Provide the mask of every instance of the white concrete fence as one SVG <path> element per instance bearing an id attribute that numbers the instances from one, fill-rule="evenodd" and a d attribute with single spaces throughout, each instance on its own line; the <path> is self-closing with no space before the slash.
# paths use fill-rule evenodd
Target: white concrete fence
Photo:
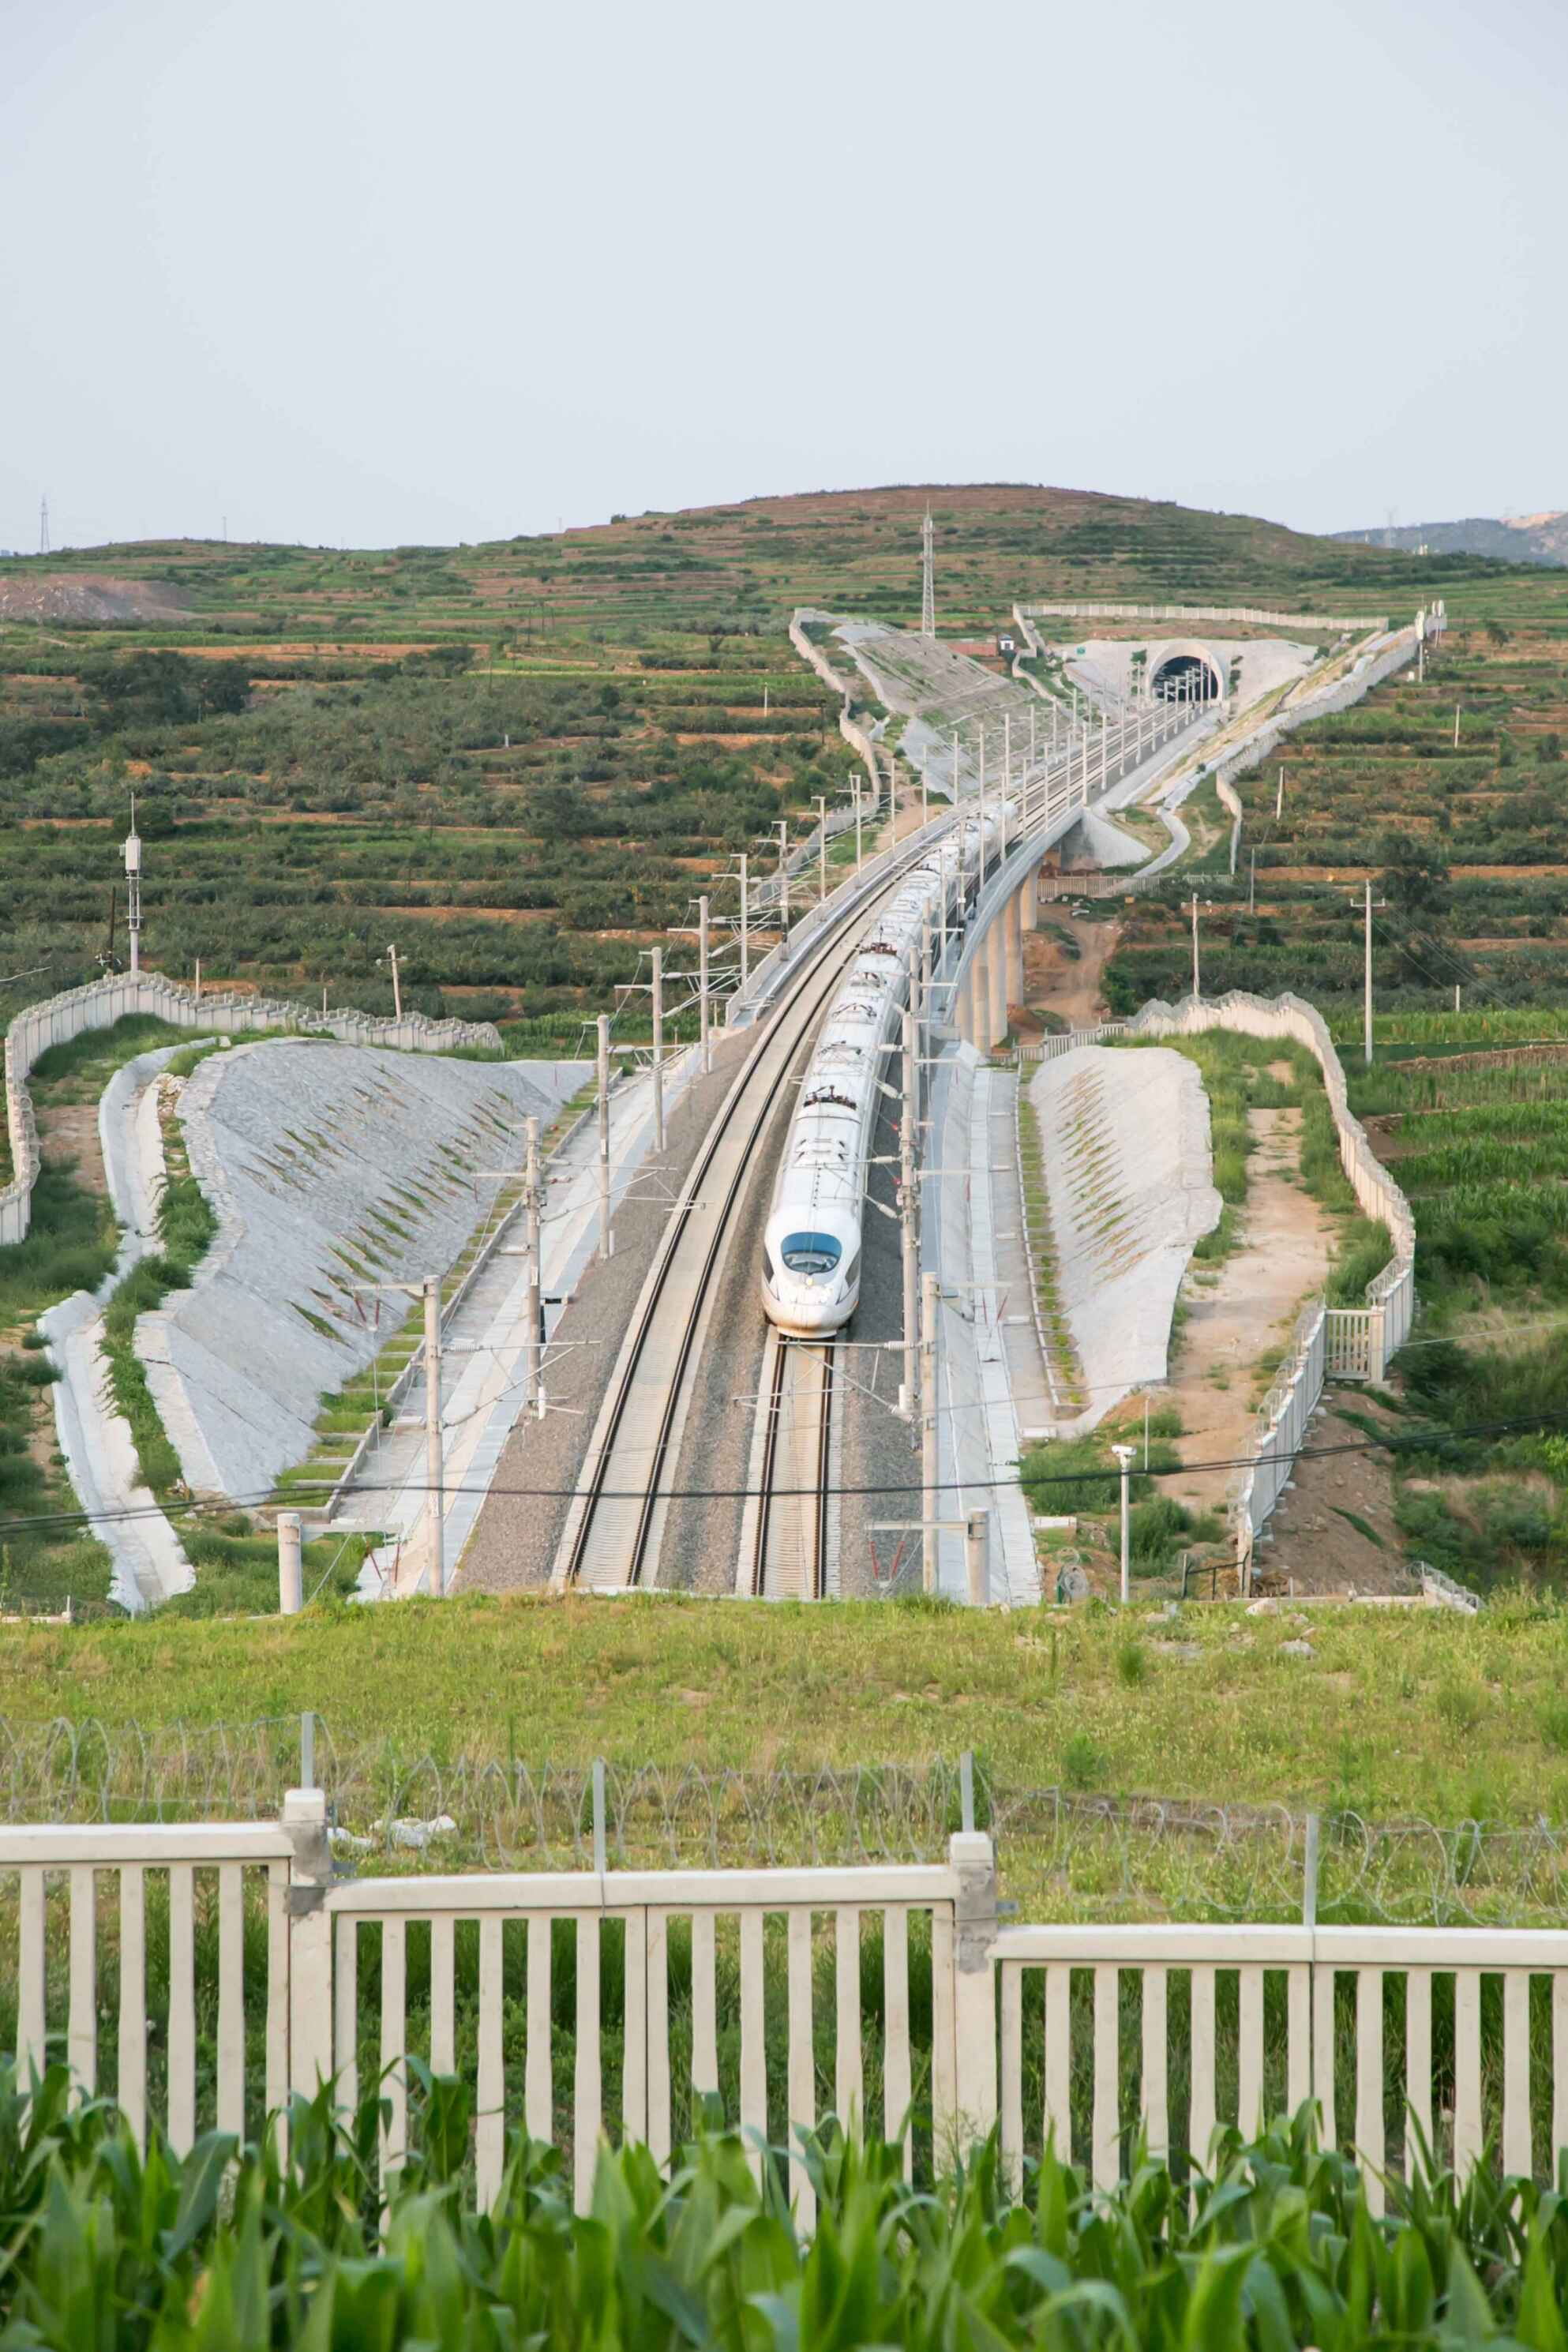
<path id="1" fill-rule="evenodd" d="M 1232 621 L 1258 625 L 1301 628 L 1316 631 L 1381 631 L 1387 628 L 1387 617 L 1283 613 L 1247 607 L 1197 607 L 1077 601 L 1051 603 L 1028 602 L 1014 604 L 1015 617 L 1113 618 L 1188 622 Z"/>
<path id="2" fill-rule="evenodd" d="M 383 1020 L 351 1009 L 321 1014 L 295 1003 L 239 994 L 196 992 L 155 972 L 110 976 L 28 1006 L 11 1022 L 5 1039 L 5 1071 L 11 1176 L 0 1192 L 0 1246 L 21 1241 L 29 1229 L 32 1191 L 38 1172 L 39 1152 L 28 1081 L 34 1064 L 46 1050 L 90 1030 L 108 1028 L 127 1015 L 151 1015 L 179 1028 L 230 1034 L 262 1031 L 333 1037 L 342 1042 L 432 1053 L 474 1048 L 500 1052 L 501 1042 L 495 1025 L 406 1014 L 400 1020 Z"/>
<path id="3" fill-rule="evenodd" d="M 1286 1926 L 998 1926 L 994 1849 L 984 1832 L 959 1832 L 944 1865 L 334 1878 L 321 1791 L 291 1791 L 278 1824 L 42 1827 L 0 1831 L 0 1870 L 16 1877 L 0 1982 L 15 1995 L 21 2063 L 64 2055 L 81 2094 L 113 2095 L 142 2139 L 153 2115 L 180 2151 L 213 2124 L 254 2137 L 291 2092 L 310 2095 L 330 2076 L 345 2108 L 379 2080 L 390 2107 L 380 2152 L 384 2175 L 407 2147 L 409 2059 L 467 2079 L 476 2094 L 475 2192 L 482 2204 L 498 2190 L 509 2126 L 563 2146 L 583 2205 L 601 2137 L 641 2139 L 665 2159 L 706 2095 L 744 2130 L 778 2146 L 832 2110 L 904 2139 L 906 2169 L 939 2162 L 998 2121 L 1012 2167 L 1051 2136 L 1107 2186 L 1124 2175 L 1139 2132 L 1153 2150 L 1205 2157 L 1216 2123 L 1242 2128 L 1316 2097 L 1329 2143 L 1354 2147 L 1372 2172 L 1412 2159 L 1405 2102 L 1439 2157 L 1467 2169 L 1494 2139 L 1506 2170 L 1546 2179 L 1568 2137 L 1568 1948 L 1558 1932 Z M 570 2071 L 553 2046 L 552 1973 L 573 1979 Z M 792 2156 L 789 2189 L 808 2227 L 814 2205 L 804 2166 Z M 428 1987 L 422 2024 L 409 2031 L 411 1981 Z M 100 1995 L 117 1979 L 116 2017 Z"/>
<path id="4" fill-rule="evenodd" d="M 1289 993 L 1270 1000 L 1234 992 L 1214 1000 L 1185 998 L 1173 1007 L 1153 1000 L 1131 1020 L 1065 1034 L 1022 1051 L 1025 1062 L 1053 1058 L 1078 1046 L 1119 1038 L 1198 1034 L 1216 1028 L 1304 1045 L 1319 1063 L 1335 1126 L 1342 1165 L 1364 1216 L 1387 1227 L 1394 1255 L 1366 1289 L 1364 1306 L 1351 1308 L 1312 1300 L 1298 1319 L 1289 1351 L 1258 1414 L 1254 1462 L 1232 1482 L 1232 1513 L 1244 1580 L 1256 1538 L 1279 1499 L 1328 1378 L 1382 1381 L 1392 1357 L 1409 1336 L 1415 1317 L 1415 1220 L 1404 1192 L 1374 1154 L 1364 1129 L 1349 1109 L 1345 1074 L 1324 1020 L 1311 1004 Z"/>

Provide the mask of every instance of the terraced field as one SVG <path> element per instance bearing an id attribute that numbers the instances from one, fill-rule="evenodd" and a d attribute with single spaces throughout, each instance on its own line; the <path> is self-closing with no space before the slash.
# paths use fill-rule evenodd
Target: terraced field
<path id="1" fill-rule="evenodd" d="M 782 631 L 797 602 L 910 621 L 917 606 L 919 522 L 929 497 L 937 526 L 939 615 L 949 640 L 985 644 L 1017 594 L 1310 598 L 1359 608 L 1412 603 L 1436 583 L 1495 600 L 1512 575 L 1468 558 L 1443 558 L 1417 583 L 1408 557 L 1307 538 L 1255 520 L 1026 485 L 779 498 L 457 550 L 331 551 L 170 541 L 7 564 L 0 609 L 0 884 L 16 918 L 12 966 L 38 994 L 86 975 L 109 942 L 110 895 L 133 791 L 146 842 L 145 958 L 165 969 L 270 987 L 321 985 L 370 1010 L 390 1002 L 384 949 L 394 941 L 417 1005 L 543 1024 L 558 1038 L 636 972 L 639 952 L 779 814 L 806 828 L 815 794 L 841 799 L 851 766 L 831 693 L 798 664 Z M 1540 601 L 1568 593 L 1534 573 L 1528 589 Z M 82 618 L 99 608 L 144 614 L 133 622 Z"/>

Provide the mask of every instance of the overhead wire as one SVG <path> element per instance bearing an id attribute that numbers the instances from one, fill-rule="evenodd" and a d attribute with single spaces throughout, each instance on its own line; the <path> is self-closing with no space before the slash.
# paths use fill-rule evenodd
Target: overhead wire
<path id="1" fill-rule="evenodd" d="M 1532 1433 L 1568 1427 L 1568 1406 L 1561 1410 L 1471 1423 L 1418 1424 L 1412 1430 L 1294 1448 L 1289 1458 L 1292 1463 L 1379 1452 L 1416 1454 L 1454 1439 Z M 823 1492 L 843 1497 L 956 1491 L 1033 1490 L 1120 1478 L 1116 1468 L 1096 1465 L 1068 1471 L 1026 1474 L 1021 1465 L 1010 1475 L 984 1479 L 939 1477 L 932 1490 L 922 1480 L 883 1479 L 863 1483 L 767 1490 L 774 1499 L 811 1498 Z M 164 1516 L 164 1506 L 151 1503 L 97 1513 L 82 1511 L 37 1514 L 0 1521 L 0 1539 L 49 1527 L 129 1523 Z M 532 1500 L 570 1500 L 577 1486 L 507 1486 L 443 1482 L 440 1490 L 447 1496 L 483 1493 Z M 1153 1480 L 1256 1467 L 1256 1455 L 1249 1454 L 1139 1469 L 1131 1475 Z M 750 1486 L 708 1487 L 659 1486 L 650 1499 L 661 1501 L 747 1500 L 763 1491 Z M 278 1489 L 270 1487 L 250 1495 L 195 1498 L 174 1508 L 195 1515 L 261 1507 L 272 1500 Z M 359 1494 L 432 1492 L 422 1479 L 367 1483 L 354 1491 Z M 602 1499 L 641 1502 L 648 1490 L 606 1490 Z M 300 1498 L 318 1489 L 296 1480 L 290 1492 Z M 321 1479 L 320 1492 L 331 1492 L 331 1481 Z"/>

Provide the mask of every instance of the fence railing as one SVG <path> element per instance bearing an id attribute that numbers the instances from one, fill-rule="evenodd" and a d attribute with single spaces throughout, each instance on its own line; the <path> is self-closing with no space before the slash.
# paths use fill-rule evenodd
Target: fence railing
<path id="1" fill-rule="evenodd" d="M 958 1832 L 941 1863 L 903 1867 L 341 1877 L 333 1868 L 322 1793 L 294 1790 L 275 1824 L 21 1829 L 0 1834 L 0 2029 L 28 2066 L 63 2053 L 81 2092 L 117 2099 L 141 2140 L 153 2117 L 181 2150 L 212 2124 L 255 2137 L 289 2092 L 309 2095 L 330 2078 L 345 2110 L 379 2083 L 383 2178 L 405 2157 L 413 2067 L 464 2078 L 475 2092 L 474 2193 L 482 2204 L 498 2189 L 508 2129 L 519 2124 L 568 2153 L 579 2204 L 586 2202 L 601 2137 L 644 2139 L 661 2162 L 703 2105 L 748 2132 L 759 2172 L 768 2147 L 792 2148 L 785 2185 L 809 2226 L 812 2187 L 796 2137 L 829 2113 L 879 2122 L 921 2178 L 998 2120 L 1011 2165 L 1054 2136 L 1059 2152 L 1087 2150 L 1097 2183 L 1118 2179 L 1141 2133 L 1153 2149 L 1202 2164 L 1215 2129 L 1318 2100 L 1327 2143 L 1352 2147 L 1372 2174 L 1410 2163 L 1417 2133 L 1462 2172 L 1494 2152 L 1510 2174 L 1547 2179 L 1568 2143 L 1568 1948 L 1560 1933 L 1253 1924 L 998 1927 L 994 1848 L 984 1832 Z"/>
<path id="2" fill-rule="evenodd" d="M 1466 2175 L 1491 2147 L 1508 2173 L 1550 2179 L 1568 2141 L 1568 1953 L 1558 1935 L 1303 1927 L 1004 1928 L 994 1948 L 1000 1977 L 1002 2142 L 1012 2165 L 1053 2136 L 1059 2153 L 1083 2151 L 1099 2186 L 1124 2177 L 1134 2136 L 1141 2133 L 1151 2153 L 1203 2155 L 1222 2122 L 1249 2133 L 1262 2117 L 1317 2101 L 1324 2145 L 1352 2147 L 1363 2166 L 1373 2211 L 1383 2210 L 1384 2173 L 1414 2173 L 1424 2143 L 1440 2163 Z M 1039 2105 L 1026 2105 L 1027 2040 L 1038 2038 Z"/>

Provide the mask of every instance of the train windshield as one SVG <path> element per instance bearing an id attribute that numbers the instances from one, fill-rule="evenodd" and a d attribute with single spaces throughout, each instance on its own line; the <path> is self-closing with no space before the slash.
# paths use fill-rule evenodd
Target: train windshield
<path id="1" fill-rule="evenodd" d="M 841 1245 L 832 1235 L 818 1233 L 802 1232 L 786 1236 L 782 1244 L 781 1254 L 785 1268 L 795 1274 L 820 1275 L 831 1272 L 841 1256 Z"/>

